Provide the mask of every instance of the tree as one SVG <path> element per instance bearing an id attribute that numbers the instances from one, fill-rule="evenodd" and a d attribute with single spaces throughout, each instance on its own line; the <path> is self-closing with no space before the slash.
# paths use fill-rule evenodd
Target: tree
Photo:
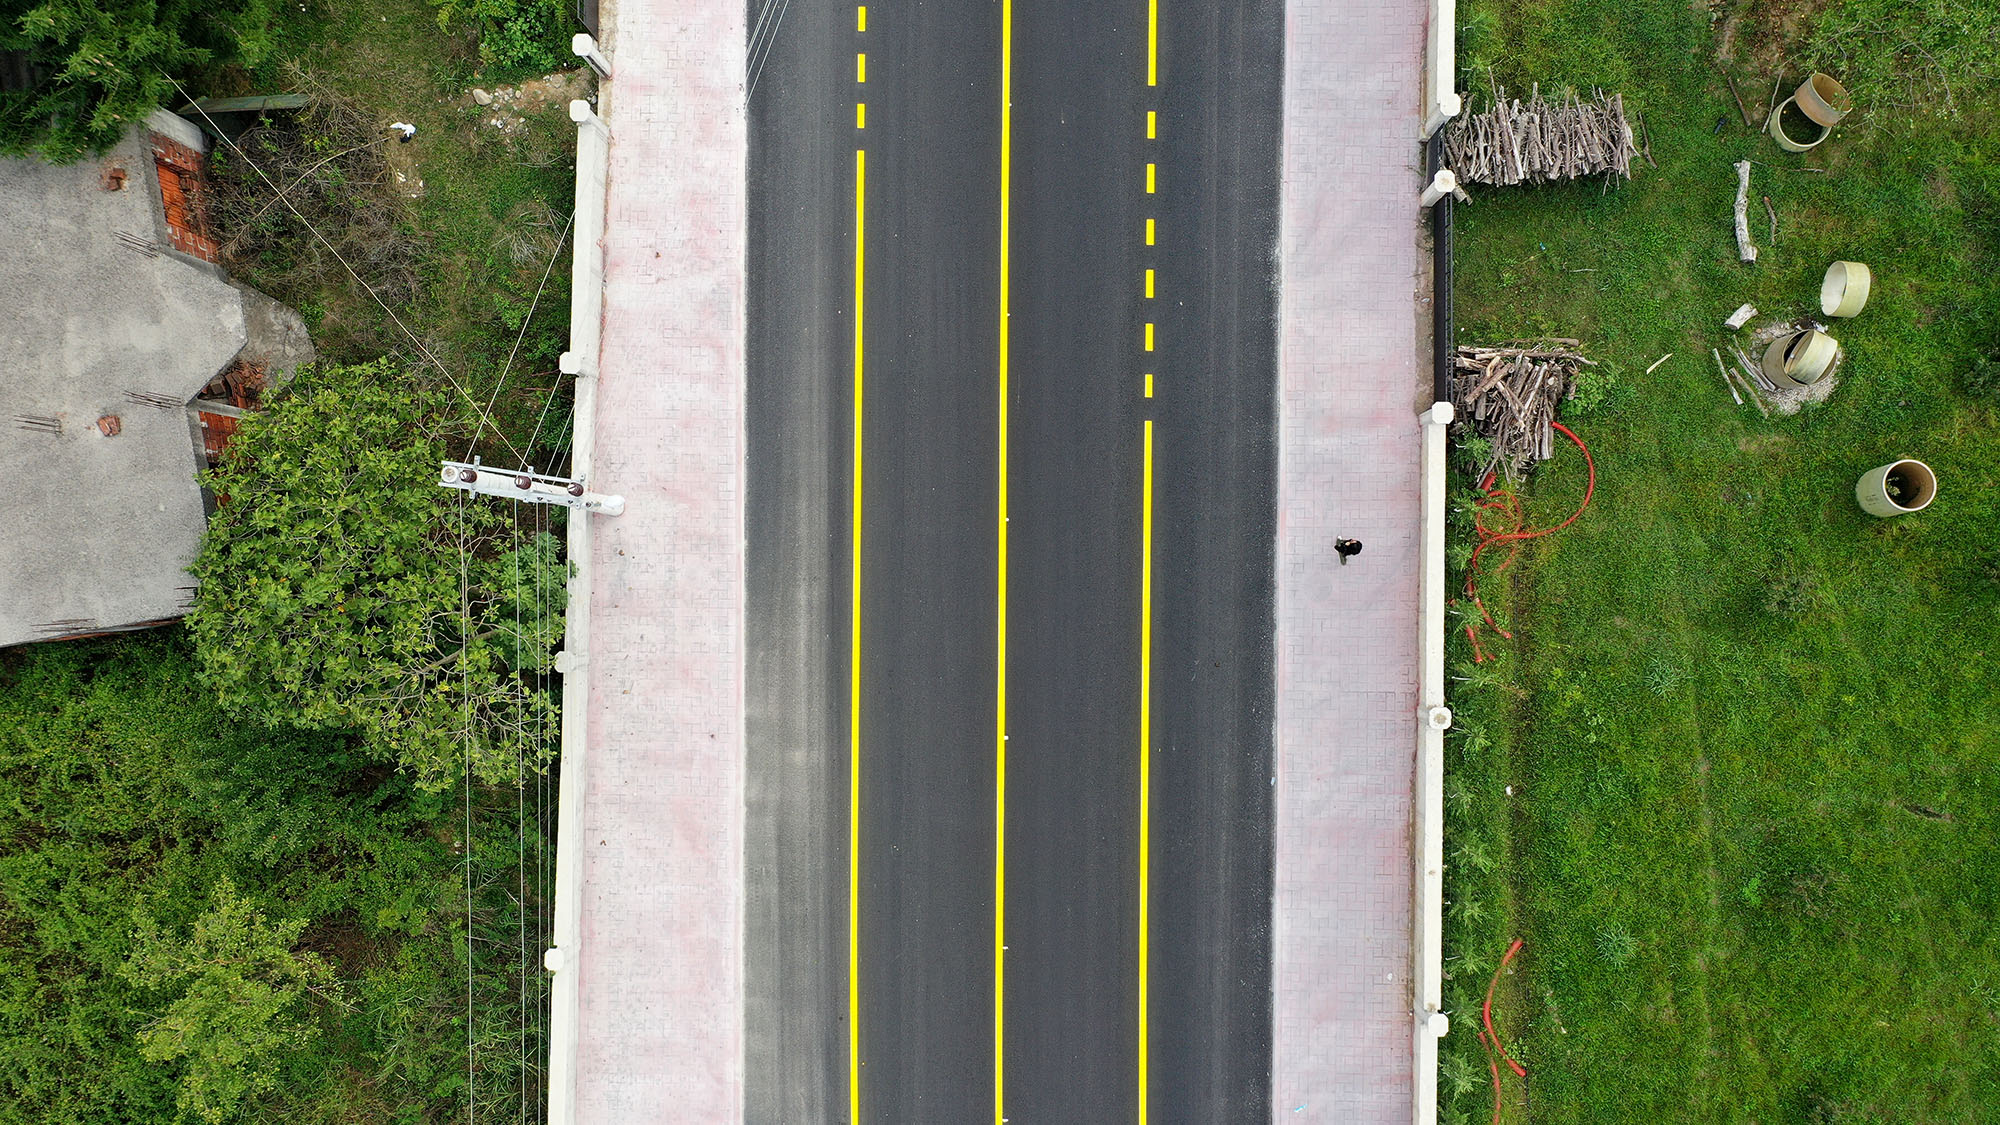
<path id="1" fill-rule="evenodd" d="M 46 0 L 29 6 L 22 0 L 0 3 L 0 51 L 23 51 L 38 81 L 32 90 L 0 92 L 0 155 L 37 154 L 52 162 L 66 163 L 115 143 L 131 125 L 174 97 L 173 77 L 185 80 L 195 67 L 233 62 L 255 67 L 269 55 L 274 43 L 274 23 L 281 6 L 277 0 Z"/>
<path id="2" fill-rule="evenodd" d="M 220 467 L 204 475 L 221 504 L 193 569 L 200 589 L 188 622 L 204 674 L 226 708 L 255 720 L 310 729 L 357 728 L 373 752 L 413 770 L 420 785 L 435 791 L 472 773 L 486 783 L 514 782 L 518 751 L 537 763 L 546 755 L 554 708 L 545 675 L 560 637 L 566 575 L 554 536 L 519 529 L 532 511 L 437 486 L 436 476 L 453 419 L 444 394 L 416 388 L 388 361 L 308 369 L 259 416 L 245 419 Z"/>
<path id="3" fill-rule="evenodd" d="M 332 969 L 314 953 L 292 951 L 306 924 L 305 919 L 271 922 L 237 894 L 234 884 L 225 877 L 214 888 L 211 908 L 194 921 L 188 938 L 169 937 L 143 905 L 133 908 L 135 949 L 123 967 L 123 976 L 140 988 L 162 990 L 175 996 L 162 1013 L 139 1031 L 141 1055 L 151 1062 L 183 1062 L 177 1100 L 183 1118 L 194 1116 L 212 1124 L 226 1120 L 245 1102 L 273 1090 L 283 1057 L 318 1038 L 319 1029 L 296 1013 L 301 999 L 309 992 L 337 1005 L 345 1004 Z"/>

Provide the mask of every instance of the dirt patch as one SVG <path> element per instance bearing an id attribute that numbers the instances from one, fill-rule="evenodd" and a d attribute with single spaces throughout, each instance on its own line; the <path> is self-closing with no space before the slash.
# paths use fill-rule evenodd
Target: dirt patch
<path id="1" fill-rule="evenodd" d="M 314 921 L 300 936 L 298 948 L 317 954 L 334 967 L 342 978 L 352 979 L 378 960 L 378 940 L 365 932 L 350 912 Z"/>
<path id="2" fill-rule="evenodd" d="M 1759 388 L 1759 392 L 1772 409 L 1782 414 L 1797 414 L 1807 403 L 1826 402 L 1837 386 L 1846 356 L 1844 348 L 1838 350 L 1825 376 L 1812 384 L 1802 386 L 1778 381 L 1776 391 Z M 1826 332 L 1828 327 L 1807 317 L 1794 320 L 1777 320 L 1764 324 L 1752 333 L 1750 345 L 1746 350 L 1752 360 L 1761 363 L 1764 352 L 1773 341 L 1812 326 Z"/>
<path id="3" fill-rule="evenodd" d="M 1738 450 L 1746 454 L 1762 456 L 1782 452 L 1794 442 L 1789 435 L 1771 434 L 1746 435 L 1738 439 L 1736 443 Z"/>
<path id="4" fill-rule="evenodd" d="M 418 167 L 417 151 L 414 146 L 392 142 L 382 145 L 383 158 L 389 172 L 388 185 L 396 194 L 406 198 L 420 198 L 425 194 L 426 187 Z"/>
<path id="5" fill-rule="evenodd" d="M 481 126 L 509 135 L 518 134 L 527 128 L 527 118 L 557 105 L 565 106 L 571 101 L 581 99 L 594 101 L 594 80 L 587 67 L 533 79 L 515 86 L 499 87 L 493 89 L 473 88 L 465 97 L 481 110 Z"/>
<path id="6" fill-rule="evenodd" d="M 1795 65 L 1803 40 L 1816 23 L 1819 15 L 1834 0 L 1748 0 L 1736 7 L 1724 24 L 1735 24 L 1728 53 L 1718 47 L 1718 59 L 1735 58 L 1760 78 L 1765 87 L 1760 93 L 1768 98 L 1769 83 L 1788 69 L 1802 69 Z M 1744 87 L 1746 103 L 1751 96 L 1748 87 Z M 1795 87 L 1803 74 L 1790 83 Z"/>

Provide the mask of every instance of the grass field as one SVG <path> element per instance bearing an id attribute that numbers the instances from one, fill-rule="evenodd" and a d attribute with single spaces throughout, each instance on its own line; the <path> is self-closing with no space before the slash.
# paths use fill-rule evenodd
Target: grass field
<path id="1" fill-rule="evenodd" d="M 1941 108 L 1946 94 L 1868 52 L 1893 50 L 1920 5 L 1879 3 L 1690 5 L 1679 0 L 1485 0 L 1466 9 L 1465 54 L 1524 95 L 1530 81 L 1619 90 L 1645 118 L 1655 161 L 1633 183 L 1482 192 L 1458 213 L 1457 299 L 1462 343 L 1554 334 L 1580 338 L 1617 380 L 1601 407 L 1572 418 L 1598 464 L 1596 499 L 1573 528 L 1528 547 L 1508 574 L 1480 586 L 1516 639 L 1482 638 L 1494 658 L 1477 665 L 1459 633 L 1452 668 L 1461 728 L 1448 750 L 1447 1000 L 1455 1019 L 1441 1066 L 1446 1121 L 1488 1121 L 1495 1102 L 1487 1056 L 1476 1038 L 1481 997 L 1509 941 L 1526 943 L 1495 995 L 1495 1021 L 1529 1078 L 1504 1074 L 1504 1120 L 1555 1122 L 1974 1122 L 2000 1119 L 2000 695 L 2000 424 L 1966 384 L 1977 355 L 2000 348 L 2000 134 L 1990 58 L 1952 74 L 1952 115 L 1897 110 L 1895 102 Z M 1840 257 L 1870 263 L 1878 286 L 1864 314 L 1832 326 L 1848 356 L 1828 403 L 1769 421 L 1732 403 L 1707 353 L 1728 336 L 1720 320 L 1746 300 L 1771 316 L 1816 313 L 1820 272 Z M 1811 155 L 1788 155 L 1742 121 L 1722 75 L 1731 72 L 1759 125 L 1779 66 L 1793 85 L 1838 50 L 1860 76 L 1861 112 Z M 1855 477 L 1900 455 L 1924 458 L 1940 475 L 1939 500 L 1918 516 L 1876 521 L 1854 504 Z M 1732 162 L 1747 157 L 1780 219 L 1775 243 L 1755 202 L 1759 262 L 1737 263 L 1731 226 Z M 1527 489 L 1533 526 L 1558 522 L 1582 495 L 1582 459 L 1563 451 Z M 1879 16 L 1874 47 L 1824 30 Z M 1984 6 L 1922 4 L 1933 21 L 1957 9 L 1991 21 Z"/>

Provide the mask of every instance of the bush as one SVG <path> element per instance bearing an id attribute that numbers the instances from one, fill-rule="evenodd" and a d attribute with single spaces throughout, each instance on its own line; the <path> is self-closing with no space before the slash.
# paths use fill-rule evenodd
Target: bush
<path id="1" fill-rule="evenodd" d="M 565 0 L 431 0 L 438 9 L 439 27 L 448 29 L 454 25 L 470 25 L 478 30 L 482 65 L 503 71 L 545 73 L 573 64 L 568 45 L 574 23 Z"/>
<path id="2" fill-rule="evenodd" d="M 222 501 L 193 570 L 200 583 L 196 605 L 188 620 L 205 677 L 231 711 L 273 725 L 361 731 L 372 751 L 409 769 L 427 789 L 449 787 L 470 770 L 494 784 L 516 779 L 515 738 L 551 727 L 553 700 L 540 680 L 560 639 L 565 583 L 555 539 L 546 533 L 523 540 L 497 501 L 481 501 L 435 484 L 453 418 L 445 392 L 409 387 L 410 379 L 384 360 L 369 364 L 308 370 L 261 415 L 246 419 L 221 466 L 205 478 Z M 529 752 L 537 763 L 549 748 L 538 742 Z"/>
<path id="3" fill-rule="evenodd" d="M 44 0 L 0 22 L 0 51 L 24 51 L 37 80 L 31 90 L 0 92 L 0 155 L 34 154 L 55 163 L 68 163 L 114 144 L 130 126 L 175 97 L 174 76 L 185 80 L 194 68 L 227 63 L 257 66 L 272 51 L 279 0 Z"/>

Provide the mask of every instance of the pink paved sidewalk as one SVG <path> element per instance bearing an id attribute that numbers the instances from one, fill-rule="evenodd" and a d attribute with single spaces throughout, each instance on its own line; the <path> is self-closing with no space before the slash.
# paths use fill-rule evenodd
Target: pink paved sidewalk
<path id="1" fill-rule="evenodd" d="M 1417 295 L 1427 267 L 1420 255 L 1420 103 L 1426 11 L 1424 0 L 1379 0 L 1365 5 L 1293 0 L 1288 11 L 1281 227 L 1276 684 L 1276 834 L 1273 1115 L 1279 1122 L 1404 1123 L 1412 1121 L 1412 795 L 1417 731 L 1420 411 L 1428 402 Z M 1335 537 L 1360 538 L 1366 550 L 1345 567 L 1336 565 Z"/>
<path id="2" fill-rule="evenodd" d="M 591 485 L 627 498 L 623 516 L 595 517 L 589 664 L 589 775 L 585 806 L 576 1104 L 579 1125 L 741 1121 L 743 1113 L 744 719 L 745 188 L 744 5 L 619 0 L 604 36 L 614 69 L 602 107 L 610 128 L 603 326 Z"/>

